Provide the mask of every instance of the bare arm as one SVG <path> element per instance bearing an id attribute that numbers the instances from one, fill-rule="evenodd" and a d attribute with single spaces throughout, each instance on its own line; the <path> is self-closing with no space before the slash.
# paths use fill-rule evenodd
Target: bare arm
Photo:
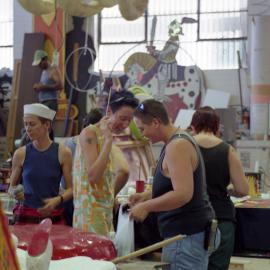
<path id="1" fill-rule="evenodd" d="M 241 162 L 238 157 L 233 147 L 230 146 L 228 160 L 229 158 L 229 165 L 231 181 L 234 187 L 232 196 L 233 195 L 239 197 L 245 196 L 248 195 L 249 188 L 247 180 L 245 176 Z"/>
<path id="2" fill-rule="evenodd" d="M 145 191 L 141 193 L 137 193 L 130 195 L 129 200 L 128 198 L 128 202 L 130 206 L 134 206 L 139 203 L 142 202 L 147 201 L 145 200 L 150 200 L 152 197 L 152 191 L 150 190 L 146 191 Z"/>
<path id="3" fill-rule="evenodd" d="M 105 134 L 104 144 L 102 146 L 98 154 L 97 138 L 95 132 L 89 128 L 85 128 L 79 136 L 79 141 L 85 161 L 86 166 L 89 179 L 90 182 L 97 183 L 101 179 L 106 169 L 109 158 L 111 152 L 112 144 L 112 135 L 110 136 Z M 110 132 L 109 130 L 104 132 Z M 106 118 L 105 121 L 106 123 Z"/>
<path id="4" fill-rule="evenodd" d="M 50 67 L 49 73 L 50 79 L 52 79 L 54 82 L 54 84 L 47 84 L 37 83 L 33 85 L 34 90 L 39 91 L 49 91 L 47 90 L 56 91 L 60 90 L 63 88 L 63 84 L 60 73 L 59 69 L 56 67 Z"/>
<path id="5" fill-rule="evenodd" d="M 12 161 L 12 170 L 10 178 L 10 186 L 8 192 L 13 198 L 14 196 L 16 200 L 23 200 L 24 198 L 24 192 L 20 190 L 20 191 L 17 190 L 17 186 L 21 177 L 22 172 L 22 168 L 25 157 L 25 146 L 24 146 L 22 147 L 21 147 L 15 151 Z"/>
<path id="6" fill-rule="evenodd" d="M 12 161 L 12 170 L 10 178 L 10 186 L 14 187 L 18 185 L 21 175 L 22 171 L 22 167 L 25 157 L 25 146 L 21 147 L 15 151 Z"/>
<path id="7" fill-rule="evenodd" d="M 188 142 L 184 140 L 174 140 L 167 146 L 164 161 L 168 169 L 168 173 L 170 177 L 172 182 L 173 190 L 157 198 L 150 200 L 147 206 L 150 211 L 166 211 L 174 209 L 180 207 L 184 205 L 190 201 L 193 195 L 193 174 L 192 159 L 191 154 L 194 150 L 192 145 Z"/>
<path id="8" fill-rule="evenodd" d="M 59 160 L 62 167 L 63 176 L 65 180 L 65 188 L 66 186 L 65 192 L 61 195 L 63 196 L 63 200 L 66 201 L 72 198 L 73 195 L 72 190 L 72 155 L 70 149 L 69 149 L 65 146 L 61 144 L 59 146 Z"/>
<path id="9" fill-rule="evenodd" d="M 59 68 L 55 67 L 51 67 L 51 77 L 55 82 L 55 86 L 54 84 L 55 90 L 61 90 L 63 87 L 63 83 L 61 78 L 61 74 L 60 73 Z"/>
<path id="10" fill-rule="evenodd" d="M 193 147 L 188 141 L 184 140 L 173 140 L 166 148 L 166 152 L 163 163 L 166 171 L 167 168 L 168 175 L 171 179 L 173 188 L 173 190 L 166 193 L 159 197 L 145 201 L 145 202 L 135 205 L 131 212 L 131 217 L 141 221 L 147 216 L 149 212 L 169 211 L 170 210 L 175 209 L 184 205 L 190 201 L 193 195 L 193 187 L 194 189 L 193 180 L 193 161 L 195 156 L 197 158 L 195 149 Z"/>

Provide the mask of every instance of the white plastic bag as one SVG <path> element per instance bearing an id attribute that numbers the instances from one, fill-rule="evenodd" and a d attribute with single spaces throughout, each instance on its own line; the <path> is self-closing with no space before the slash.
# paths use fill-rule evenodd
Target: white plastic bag
<path id="1" fill-rule="evenodd" d="M 129 220 L 129 216 L 128 212 L 123 212 L 122 208 L 124 207 L 121 204 L 119 211 L 118 218 L 117 229 L 114 242 L 116 246 L 118 257 L 126 255 L 134 251 L 134 221 L 130 219 Z"/>

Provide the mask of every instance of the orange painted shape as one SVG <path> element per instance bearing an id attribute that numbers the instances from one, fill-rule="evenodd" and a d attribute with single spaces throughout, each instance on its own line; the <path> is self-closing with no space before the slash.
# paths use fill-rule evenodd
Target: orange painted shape
<path id="1" fill-rule="evenodd" d="M 51 14 L 43 16 L 34 16 L 34 27 L 33 31 L 36 32 L 41 32 L 46 34 L 46 40 L 49 40 L 45 42 L 45 47 L 47 42 L 50 51 L 51 49 L 52 51 L 51 46 L 59 51 L 59 67 L 63 75 L 64 73 L 64 51 L 65 35 L 64 22 L 65 18 L 63 10 L 59 8 L 57 8 L 56 17 Z M 52 43 L 50 44 L 48 43 L 49 41 Z M 48 51 L 48 53 L 52 53 L 50 52 Z"/>
<path id="2" fill-rule="evenodd" d="M 2 210 L 1 203 L 0 204 L 0 269 L 3 270 L 20 270 L 16 255 L 15 249 L 13 245 L 6 218 Z"/>
<path id="3" fill-rule="evenodd" d="M 266 104 L 270 103 L 270 94 L 269 96 L 256 94 L 251 93 L 251 103 L 254 104 L 254 103 L 257 104 Z"/>
<path id="4" fill-rule="evenodd" d="M 256 94 L 266 95 L 270 95 L 270 85 L 260 84 L 262 85 L 258 84 L 260 85 L 252 85 L 251 88 L 251 93 Z"/>

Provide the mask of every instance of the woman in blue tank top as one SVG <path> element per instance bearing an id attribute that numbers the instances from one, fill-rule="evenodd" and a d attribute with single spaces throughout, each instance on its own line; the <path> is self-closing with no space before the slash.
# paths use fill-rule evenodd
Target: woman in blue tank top
<path id="1" fill-rule="evenodd" d="M 72 198 L 72 178 L 71 174 L 72 162 L 71 152 L 63 145 L 55 143 L 49 138 L 49 132 L 51 127 L 51 123 L 55 115 L 55 111 L 42 104 L 30 104 L 24 106 L 24 124 L 27 134 L 31 141 L 30 143 L 17 149 L 14 154 L 12 164 L 12 169 L 9 193 L 13 196 L 20 202 L 14 209 L 15 220 L 16 224 L 39 223 L 43 218 L 50 217 L 54 223 L 63 223 L 62 215 L 62 209 L 59 207 L 63 202 Z M 66 182 L 66 189 L 63 194 L 59 195 L 59 188 L 62 174 Z M 17 185 L 21 182 L 21 185 Z"/>

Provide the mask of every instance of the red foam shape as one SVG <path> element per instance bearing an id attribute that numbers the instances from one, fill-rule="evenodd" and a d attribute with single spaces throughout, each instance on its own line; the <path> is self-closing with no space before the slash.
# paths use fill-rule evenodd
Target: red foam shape
<path id="1" fill-rule="evenodd" d="M 104 236 L 97 235 L 93 233 L 84 232 L 78 229 L 63 225 L 53 225 L 51 231 L 50 236 L 53 246 L 53 254 L 52 259 L 56 260 L 78 256 L 85 256 L 89 257 L 93 259 L 110 261 L 117 256 L 116 250 L 112 241 Z M 27 250 L 31 239 L 35 230 L 38 225 L 34 224 L 29 224 L 27 225 L 18 225 L 10 226 L 10 230 L 17 236 L 19 240 L 18 247 L 22 249 Z"/>
<path id="2" fill-rule="evenodd" d="M 29 255 L 34 257 L 42 254 L 45 250 L 47 246 L 50 233 L 52 225 L 52 221 L 49 219 L 45 219 L 38 225 L 36 227 L 29 244 L 28 247 L 28 253 Z"/>

